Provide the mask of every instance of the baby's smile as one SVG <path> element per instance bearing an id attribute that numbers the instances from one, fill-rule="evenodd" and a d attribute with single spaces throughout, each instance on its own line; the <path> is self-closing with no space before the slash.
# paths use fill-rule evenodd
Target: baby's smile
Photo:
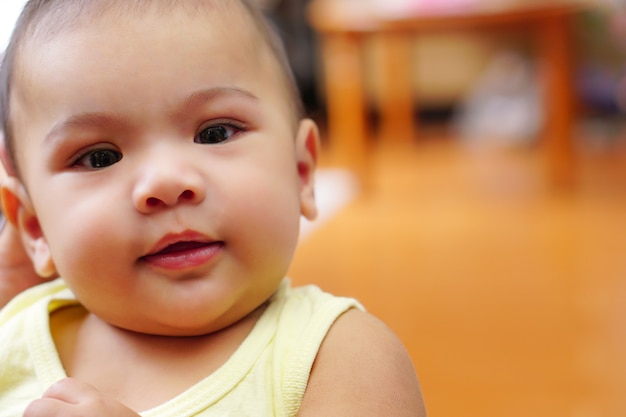
<path id="1" fill-rule="evenodd" d="M 211 260 L 220 252 L 224 245 L 223 241 L 215 241 L 198 234 L 189 232 L 181 235 L 167 235 L 146 255 L 142 256 L 140 260 L 148 263 L 159 268 L 171 270 L 179 270 L 192 268 L 202 266 Z"/>

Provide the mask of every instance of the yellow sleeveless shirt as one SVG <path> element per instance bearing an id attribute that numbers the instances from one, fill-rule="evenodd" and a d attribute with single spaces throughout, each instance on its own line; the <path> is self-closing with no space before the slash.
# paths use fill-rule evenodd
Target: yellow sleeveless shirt
<path id="1" fill-rule="evenodd" d="M 143 417 L 232 416 L 296 416 L 307 385 L 313 362 L 324 338 L 332 325 L 341 314 L 352 308 L 362 308 L 355 300 L 330 295 L 313 286 L 291 288 L 286 278 L 249 335 L 224 365 L 203 380 L 175 398 L 155 408 L 140 413 Z M 61 279 L 29 289 L 19 295 L 0 312 L 0 417 L 19 417 L 30 402 L 40 397 L 54 383 L 67 377 L 59 358 L 49 330 L 49 318 L 51 313 L 65 306 L 79 304 Z"/>

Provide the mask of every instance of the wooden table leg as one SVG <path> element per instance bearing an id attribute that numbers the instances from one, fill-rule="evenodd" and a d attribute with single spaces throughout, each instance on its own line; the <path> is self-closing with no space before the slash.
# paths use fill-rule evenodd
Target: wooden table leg
<path id="1" fill-rule="evenodd" d="M 574 109 L 574 90 L 573 75 L 574 67 L 571 16 L 563 14 L 545 18 L 540 24 L 539 40 L 544 74 L 545 89 L 546 123 L 544 145 L 547 156 L 549 180 L 556 186 L 569 186 L 575 181 L 575 161 L 573 137 Z"/>
<path id="2" fill-rule="evenodd" d="M 413 37 L 408 33 L 387 32 L 380 35 L 379 40 L 381 59 L 381 73 L 379 102 L 381 119 L 380 130 L 380 137 L 387 142 L 408 142 L 413 140 L 415 135 L 414 112 L 414 99 L 412 53 Z"/>
<path id="3" fill-rule="evenodd" d="M 351 169 L 363 180 L 366 176 L 368 153 L 368 134 L 366 122 L 365 103 L 365 92 L 362 62 L 362 44 L 363 40 L 358 34 L 342 33 L 332 33 L 324 36 L 321 43 L 323 57 L 327 111 L 328 131 L 329 140 L 332 154 L 338 163 Z"/>

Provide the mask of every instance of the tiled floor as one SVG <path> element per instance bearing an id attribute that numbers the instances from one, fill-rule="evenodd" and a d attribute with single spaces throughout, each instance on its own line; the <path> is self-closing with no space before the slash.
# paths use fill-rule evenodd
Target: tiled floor
<path id="1" fill-rule="evenodd" d="M 626 415 L 626 153 L 616 148 L 611 152 L 581 153 L 578 189 L 554 193 L 543 183 L 541 156 L 539 151 L 466 151 L 453 140 L 432 140 L 400 148 L 380 147 L 372 163 L 372 187 L 304 237 L 290 273 L 296 283 L 314 282 L 331 292 L 356 296 L 395 330 L 407 346 L 419 374 L 430 416 L 440 417 L 616 417 Z"/>

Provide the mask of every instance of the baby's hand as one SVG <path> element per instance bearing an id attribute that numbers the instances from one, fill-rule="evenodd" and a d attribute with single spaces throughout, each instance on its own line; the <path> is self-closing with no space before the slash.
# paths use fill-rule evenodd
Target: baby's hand
<path id="1" fill-rule="evenodd" d="M 30 404 L 23 415 L 25 417 L 76 417 L 80 416 L 101 417 L 139 417 L 139 415 L 114 399 L 103 394 L 90 385 L 70 378 L 67 378 L 57 383 L 47 390 L 42 398 L 34 401 Z"/>

